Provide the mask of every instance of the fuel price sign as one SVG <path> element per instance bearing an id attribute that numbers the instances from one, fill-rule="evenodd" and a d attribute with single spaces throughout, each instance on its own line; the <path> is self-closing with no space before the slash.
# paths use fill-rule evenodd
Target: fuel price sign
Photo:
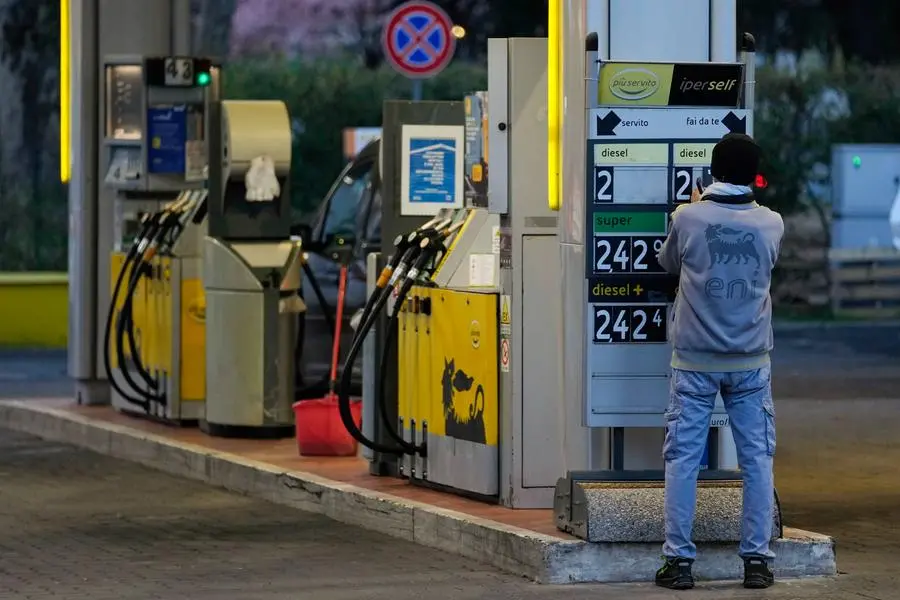
<path id="1" fill-rule="evenodd" d="M 634 344 L 667 343 L 667 304 L 627 305 L 596 305 L 592 305 L 593 313 L 593 344 Z"/>

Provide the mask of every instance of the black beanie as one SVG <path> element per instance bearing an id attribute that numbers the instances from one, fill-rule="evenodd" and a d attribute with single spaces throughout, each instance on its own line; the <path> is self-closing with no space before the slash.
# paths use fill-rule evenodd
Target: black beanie
<path id="1" fill-rule="evenodd" d="M 713 147 L 711 162 L 711 175 L 718 181 L 735 185 L 752 186 L 758 173 L 761 152 L 759 147 L 750 136 L 738 133 L 728 133 Z"/>

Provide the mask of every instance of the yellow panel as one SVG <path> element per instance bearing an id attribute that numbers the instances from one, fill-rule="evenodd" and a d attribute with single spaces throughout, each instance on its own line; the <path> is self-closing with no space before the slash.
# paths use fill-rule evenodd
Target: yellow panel
<path id="1" fill-rule="evenodd" d="M 498 394 L 498 368 L 497 295 L 435 289 L 432 293 L 431 340 L 431 363 L 428 370 L 431 390 L 438 390 L 440 394 L 432 394 L 431 418 L 429 424 L 429 433 L 494 446 L 498 444 L 499 401 Z"/>
<path id="2" fill-rule="evenodd" d="M 416 364 L 413 341 L 414 329 L 411 325 L 411 316 L 405 304 L 398 317 L 397 328 L 397 343 L 398 355 L 397 365 L 398 403 L 398 417 L 402 418 L 405 427 L 409 425 L 410 419 L 415 418 L 413 402 L 414 387 L 417 374 L 415 368 Z M 380 365 L 378 365 L 379 373 L 378 377 L 380 378 Z"/>
<path id="3" fill-rule="evenodd" d="M 159 262 L 158 280 L 155 293 L 154 328 L 157 342 L 156 347 L 157 354 L 156 358 L 157 368 L 168 377 L 172 376 L 171 360 L 173 335 L 172 330 L 171 305 L 171 274 L 172 261 L 171 257 L 162 257 Z"/>
<path id="4" fill-rule="evenodd" d="M 173 304 L 172 260 L 167 258 L 162 261 L 162 277 L 160 293 L 159 324 L 157 328 L 161 337 L 161 345 L 160 368 L 168 377 L 172 377 L 173 371 L 173 341 L 174 337 L 173 326 Z"/>
<path id="5" fill-rule="evenodd" d="M 410 417 L 415 423 L 415 440 L 417 444 L 421 442 L 421 431 L 423 419 L 421 401 L 419 393 L 422 378 L 421 363 L 419 356 L 419 349 L 422 343 L 419 336 L 416 293 L 420 290 L 414 287 L 410 291 L 404 306 L 404 321 L 406 344 L 405 359 L 398 367 L 406 373 L 406 384 L 405 393 L 408 410 Z"/>
<path id="6" fill-rule="evenodd" d="M 416 345 L 415 352 L 416 362 L 417 384 L 415 390 L 417 406 L 417 421 L 421 432 L 423 424 L 427 424 L 429 432 L 433 421 L 432 406 L 433 389 L 428 374 L 428 367 L 431 363 L 431 341 L 430 318 L 422 309 L 423 303 L 430 302 L 431 294 L 431 288 L 417 288 L 413 289 L 418 300 L 418 310 L 415 316 L 416 332 Z M 422 442 L 421 435 L 417 441 Z"/>
<path id="7" fill-rule="evenodd" d="M 153 320 L 153 299 L 152 295 L 154 287 L 153 283 L 155 259 L 151 259 L 150 267 L 145 276 L 141 278 L 136 288 L 133 303 L 133 312 L 134 330 L 138 353 L 145 369 L 152 374 L 155 366 L 156 333 Z"/>
<path id="8" fill-rule="evenodd" d="M 181 377 L 180 388 L 182 401 L 203 401 L 205 397 L 206 372 L 205 367 L 205 295 L 201 278 L 181 280 L 181 296 L 180 371 Z"/>
<path id="9" fill-rule="evenodd" d="M 65 273 L 0 273 L 0 315 L 40 315 L 40 318 L 8 318 L 0 319 L 0 345 L 9 347 L 52 348 L 65 348 L 67 342 L 68 304 L 67 277 Z"/>
<path id="10" fill-rule="evenodd" d="M 115 305 L 112 309 L 113 313 L 112 325 L 113 329 L 110 336 L 110 345 L 109 350 L 111 365 L 112 369 L 118 369 L 118 362 L 116 348 L 116 341 L 115 328 L 124 300 L 126 289 L 120 289 L 120 295 Z M 114 292 L 115 284 L 124 265 L 125 254 L 118 252 L 113 252 L 110 256 L 110 301 Z M 127 285 L 128 275 L 126 272 L 124 279 L 123 288 Z"/>
<path id="11" fill-rule="evenodd" d="M 152 340 L 148 337 L 149 332 L 146 326 L 147 315 L 146 311 L 147 305 L 148 282 L 146 277 L 142 277 L 138 282 L 133 293 L 132 306 L 132 321 L 136 350 L 138 354 L 145 362 L 152 347 Z M 123 342 L 125 343 L 124 356 L 131 358 L 133 357 L 126 332 Z M 131 273 L 127 273 L 124 285 L 124 294 L 128 293 L 128 283 L 131 277 Z"/>

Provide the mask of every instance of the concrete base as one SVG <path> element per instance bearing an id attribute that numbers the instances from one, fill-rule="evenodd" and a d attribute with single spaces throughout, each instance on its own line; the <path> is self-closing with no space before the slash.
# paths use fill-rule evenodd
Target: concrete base
<path id="1" fill-rule="evenodd" d="M 93 379 L 89 380 L 74 380 L 75 392 L 75 397 L 77 404 L 85 406 L 106 406 L 111 404 L 111 390 L 109 382 L 105 380 L 100 380 Z"/>
<path id="2" fill-rule="evenodd" d="M 270 465 L 119 425 L 96 421 L 74 413 L 35 402 L 0 401 L 0 426 L 56 441 L 68 443 L 101 453 L 296 508 L 325 515 L 336 520 L 470 558 L 477 562 L 547 583 L 606 582 L 648 581 L 659 566 L 660 546 L 655 543 L 616 544 L 592 543 L 547 535 L 305 473 L 283 470 Z M 774 551 L 778 554 L 774 567 L 778 577 L 827 576 L 836 574 L 834 544 L 831 537 L 785 528 L 785 537 L 775 542 Z M 739 579 L 743 569 L 734 544 L 700 544 L 695 574 L 706 580 Z"/>
<path id="3" fill-rule="evenodd" d="M 554 511 L 558 528 L 586 541 L 602 543 L 662 543 L 665 539 L 665 525 L 664 512 L 665 486 L 663 472 L 644 472 L 650 480 L 615 480 L 615 472 L 601 472 L 596 474 L 604 479 L 596 481 L 561 478 L 557 484 Z M 691 537 L 695 543 L 740 542 L 743 499 L 743 485 L 738 472 L 715 471 L 703 473 L 707 478 L 698 482 L 694 525 Z M 771 534 L 773 542 L 782 535 L 780 508 L 776 499 L 774 506 Z"/>

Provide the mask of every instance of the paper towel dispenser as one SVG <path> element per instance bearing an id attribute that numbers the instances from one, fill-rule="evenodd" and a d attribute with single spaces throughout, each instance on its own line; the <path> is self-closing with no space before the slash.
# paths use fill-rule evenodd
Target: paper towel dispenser
<path id="1" fill-rule="evenodd" d="M 227 240 L 245 240 L 260 241 L 289 239 L 291 215 L 288 187 L 292 151 L 290 119 L 286 105 L 280 101 L 242 101 L 230 100 L 215 103 L 211 108 L 211 126 L 209 182 L 209 236 Z"/>

